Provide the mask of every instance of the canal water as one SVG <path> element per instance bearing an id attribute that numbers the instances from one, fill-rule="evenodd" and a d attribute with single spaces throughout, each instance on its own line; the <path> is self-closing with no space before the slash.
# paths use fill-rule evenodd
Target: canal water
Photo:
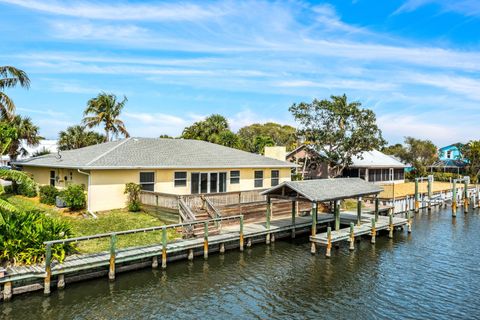
<path id="1" fill-rule="evenodd" d="M 0 319 L 244 319 L 301 319 L 305 318 L 352 319 L 480 319 L 480 215 L 478 211 L 465 215 L 459 211 L 458 217 L 453 221 L 449 208 L 416 214 L 411 236 L 404 231 L 396 233 L 393 240 L 383 235 L 377 238 L 376 246 L 371 245 L 367 239 L 362 240 L 351 254 L 346 243 L 333 250 L 331 260 L 324 257 L 324 248 L 320 248 L 320 253 L 314 256 L 309 253 L 310 246 L 306 238 L 294 241 L 278 241 L 270 246 L 256 245 L 242 253 L 228 250 L 224 256 L 213 255 L 206 261 L 199 257 L 192 263 L 184 261 L 169 264 L 167 271 L 146 269 L 119 274 L 115 282 L 110 284 L 106 278 L 68 285 L 64 291 L 52 291 L 51 296 L 45 298 L 41 292 L 16 297 L 9 303 L 0 303 Z"/>

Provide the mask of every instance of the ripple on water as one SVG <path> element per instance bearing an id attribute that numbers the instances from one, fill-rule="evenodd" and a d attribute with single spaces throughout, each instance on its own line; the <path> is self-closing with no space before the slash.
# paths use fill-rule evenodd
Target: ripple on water
<path id="1" fill-rule="evenodd" d="M 66 291 L 56 291 L 48 298 L 35 294 L 15 297 L 12 302 L 0 304 L 0 319 L 30 319 L 34 313 L 38 319 L 205 319 L 293 319 L 308 318 L 347 319 L 405 319 L 480 318 L 480 236 L 480 216 L 478 212 L 465 216 L 459 214 L 456 220 L 452 221 L 450 209 L 416 215 L 412 235 L 398 231 L 392 241 L 381 235 L 373 247 L 367 239 L 357 244 L 354 252 L 349 252 L 347 244 L 342 244 L 339 249 L 332 249 L 332 259 L 323 258 L 324 248 L 319 248 L 319 255 L 309 255 L 309 245 L 306 238 L 290 241 L 277 241 L 272 246 L 256 245 L 242 253 L 231 251 L 223 256 L 211 255 L 207 262 L 197 257 L 193 263 L 184 261 L 169 264 L 167 271 L 147 269 L 119 275 L 113 284 L 103 279 L 68 285 Z"/>

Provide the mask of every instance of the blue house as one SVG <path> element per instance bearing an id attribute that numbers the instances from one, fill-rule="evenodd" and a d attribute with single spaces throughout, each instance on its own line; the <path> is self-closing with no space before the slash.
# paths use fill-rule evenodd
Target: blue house
<path id="1" fill-rule="evenodd" d="M 461 153 L 462 144 L 460 143 L 450 145 L 446 146 L 439 149 L 438 154 L 439 160 L 437 161 L 429 167 L 431 172 L 435 171 L 438 172 L 447 172 L 460 174 L 465 172 L 465 167 L 467 166 L 468 162 L 463 156 Z"/>
<path id="2" fill-rule="evenodd" d="M 463 158 L 460 149 L 463 145 L 459 143 L 456 144 L 454 144 L 443 147 L 439 149 L 439 160 L 443 161 L 446 160 L 463 160 Z"/>

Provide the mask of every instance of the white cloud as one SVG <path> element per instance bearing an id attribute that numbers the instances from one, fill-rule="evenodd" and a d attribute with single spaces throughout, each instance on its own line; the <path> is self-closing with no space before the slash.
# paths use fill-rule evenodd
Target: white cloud
<path id="1" fill-rule="evenodd" d="M 461 141 L 465 142 L 473 138 L 471 133 L 476 131 L 476 125 L 463 120 L 461 125 L 457 126 L 453 126 L 451 120 L 446 123 L 434 123 L 435 119 L 432 119 L 428 116 L 406 115 L 403 113 L 390 113 L 392 114 L 383 115 L 377 118 L 377 123 L 382 130 L 385 136 L 389 137 L 390 143 L 403 142 L 404 136 L 411 136 L 422 139 L 428 139 L 439 145 L 445 145 Z"/>
<path id="2" fill-rule="evenodd" d="M 82 2 L 78 1 L 67 1 L 63 2 L 48 0 L 39 1 L 33 0 L 0 0 L 1 2 L 19 6 L 32 10 L 45 12 L 50 14 L 68 16 L 80 18 L 106 20 L 141 20 L 164 21 L 192 21 L 212 18 L 226 13 L 222 7 L 214 5 L 199 5 L 192 3 L 170 3 L 160 2 L 147 4 L 133 3 L 102 4 L 93 2 L 86 1 Z"/>
<path id="3" fill-rule="evenodd" d="M 175 116 L 163 113 L 137 113 L 125 112 L 124 115 L 128 118 L 133 119 L 143 124 L 149 125 L 154 124 L 164 125 L 164 124 L 180 126 L 184 126 L 187 122 L 185 119 Z"/>
<path id="4" fill-rule="evenodd" d="M 370 80 L 372 81 L 364 80 L 336 79 L 330 79 L 326 78 L 320 82 L 316 82 L 308 80 L 293 80 L 281 81 L 274 84 L 274 86 L 290 88 L 316 88 L 339 89 L 346 90 L 346 89 L 379 91 L 392 90 L 398 87 L 394 84 L 390 83 L 379 82 L 378 80 Z"/>
<path id="5" fill-rule="evenodd" d="M 411 12 L 416 10 L 426 5 L 436 4 L 443 12 L 453 12 L 465 15 L 466 16 L 475 16 L 480 15 L 480 3 L 476 0 L 453 0 L 455 1 L 447 0 L 407 0 L 393 14 L 398 14 Z"/>

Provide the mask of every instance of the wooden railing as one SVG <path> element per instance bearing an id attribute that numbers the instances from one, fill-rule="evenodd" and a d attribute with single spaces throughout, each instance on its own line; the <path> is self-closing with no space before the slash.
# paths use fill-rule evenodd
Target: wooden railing
<path id="1" fill-rule="evenodd" d="M 209 200 L 212 205 L 218 208 L 224 206 L 244 204 L 248 203 L 261 202 L 266 201 L 266 197 L 260 194 L 263 190 L 252 190 L 250 191 L 229 192 L 221 193 L 216 193 L 204 194 L 203 196 Z M 203 207 L 202 195 L 189 195 L 183 197 L 188 205 L 193 208 L 199 208 Z"/>
<path id="2" fill-rule="evenodd" d="M 43 243 L 46 249 L 45 254 L 45 264 L 44 293 L 50 293 L 50 287 L 52 271 L 52 246 L 62 244 L 73 243 L 104 238 L 110 238 L 109 277 L 112 280 L 115 276 L 115 262 L 118 251 L 117 246 L 117 237 L 130 234 L 160 231 L 162 232 L 162 239 L 161 243 L 162 247 L 162 267 L 166 262 L 167 246 L 168 242 L 167 231 L 168 229 L 191 228 L 199 224 L 204 226 L 204 248 L 206 247 L 208 253 L 208 233 L 209 223 L 217 221 L 223 221 L 227 220 L 232 221 L 240 221 L 239 229 L 240 247 L 243 251 L 243 216 L 240 215 L 214 219 L 203 221 L 198 221 L 160 226 L 149 227 L 145 228 L 121 231 L 98 234 L 86 236 L 48 241 Z"/>
<path id="3" fill-rule="evenodd" d="M 141 191 L 140 196 L 140 200 L 142 204 L 153 206 L 166 208 L 173 209 L 177 210 L 179 206 L 179 197 L 178 195 L 162 193 L 157 192 L 145 191 Z"/>
<path id="4" fill-rule="evenodd" d="M 220 218 L 222 217 L 219 210 L 217 209 L 207 197 L 204 197 L 205 205 L 206 210 L 211 218 L 216 219 Z M 217 220 L 215 220 L 215 225 L 219 228 L 221 229 L 221 221 Z"/>

